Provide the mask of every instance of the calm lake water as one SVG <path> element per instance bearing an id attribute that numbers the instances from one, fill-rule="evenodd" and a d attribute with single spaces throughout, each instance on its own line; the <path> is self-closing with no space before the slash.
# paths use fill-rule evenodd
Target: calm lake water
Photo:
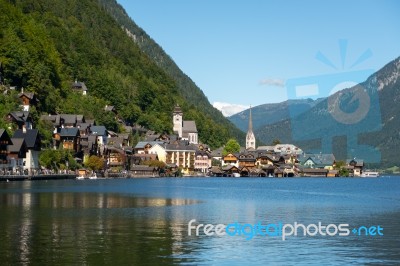
<path id="1" fill-rule="evenodd" d="M 383 177 L 374 179 L 316 178 L 182 178 L 91 180 L 37 181 L 0 183 L 0 264 L 5 265 L 98 265 L 107 264 L 120 265 L 201 264 L 246 265 L 250 264 L 267 265 L 347 265 L 351 264 L 374 265 L 400 265 L 400 177 Z M 289 224 L 300 223 L 306 226 L 312 224 L 349 224 L 348 229 L 376 226 L 383 228 L 382 235 L 367 235 L 361 229 L 360 234 L 351 232 L 348 236 L 333 236 L 309 235 L 287 236 L 284 242 L 281 236 L 272 235 L 275 231 L 273 227 L 268 228 L 269 235 L 256 235 L 249 241 L 245 235 L 195 236 L 195 229 L 188 236 L 188 222 L 196 218 L 195 226 L 199 224 L 252 224 Z M 330 233 L 335 233 L 335 227 L 330 227 Z"/>

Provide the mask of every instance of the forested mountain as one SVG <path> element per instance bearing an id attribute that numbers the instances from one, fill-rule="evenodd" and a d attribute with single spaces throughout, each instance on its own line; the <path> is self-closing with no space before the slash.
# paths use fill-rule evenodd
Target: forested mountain
<path id="1" fill-rule="evenodd" d="M 38 95 L 39 103 L 36 116 L 41 113 L 76 113 L 83 114 L 88 118 L 95 118 L 98 122 L 118 131 L 118 127 L 112 116 L 104 111 L 105 104 L 114 105 L 123 119 L 129 123 L 138 123 L 150 129 L 160 132 L 172 130 L 171 113 L 176 102 L 181 105 L 186 119 L 196 119 L 200 140 L 214 147 L 222 146 L 230 136 L 244 136 L 212 107 L 199 89 L 179 69 L 165 53 L 163 55 L 174 68 L 172 72 L 166 71 L 167 67 L 161 66 L 160 60 L 143 50 L 145 46 L 138 46 L 139 42 L 132 41 L 132 36 L 128 36 L 126 29 L 110 15 L 110 7 L 114 6 L 119 12 L 126 13 L 114 1 L 82 0 L 0 0 L 0 60 L 2 64 L 4 84 L 34 92 Z M 15 93 L 0 96 L 0 115 L 4 116 L 18 105 L 11 98 Z M 88 89 L 88 95 L 84 97 L 72 91 L 71 84 L 75 80 L 84 81 Z M 136 26 L 142 35 L 138 37 L 148 36 Z M 153 42 L 153 46 L 163 50 Z M 5 127 L 2 120 L 0 127 Z M 184 77 L 178 79 L 176 75 Z"/>
<path id="2" fill-rule="evenodd" d="M 289 108 L 299 114 L 309 109 L 319 103 L 322 99 L 312 100 L 314 99 L 296 99 L 294 100 L 289 100 L 279 103 L 273 103 L 256 106 L 251 108 L 252 114 L 253 128 L 256 129 L 260 127 L 272 124 L 282 120 L 288 119 L 290 117 Z M 249 109 L 242 111 L 227 118 L 240 129 L 245 132 L 247 132 L 249 115 Z"/>
<path id="3" fill-rule="evenodd" d="M 400 135 L 399 131 L 400 125 L 400 58 L 397 58 L 372 75 L 364 82 L 357 86 L 337 92 L 300 115 L 269 125 L 259 128 L 255 131 L 255 135 L 266 143 L 270 143 L 275 139 L 279 139 L 283 142 L 298 144 L 304 151 L 325 152 L 333 152 L 338 159 L 343 159 L 356 157 L 370 163 L 383 167 L 400 166 Z M 356 112 L 366 110 L 357 118 Z"/>
<path id="4" fill-rule="evenodd" d="M 223 127 L 228 129 L 230 134 L 239 140 L 239 142 L 243 142 L 246 136 L 224 117 L 221 112 L 212 106 L 209 102 L 207 98 L 201 90 L 176 64 L 166 52 L 142 29 L 129 17 L 123 8 L 114 0 L 98 0 L 105 7 L 107 11 L 118 23 L 125 30 L 127 34 L 140 48 L 148 56 L 160 67 L 175 81 L 178 92 L 182 95 L 189 105 L 185 110 L 189 110 L 188 116 L 192 119 L 196 118 L 195 114 L 190 113 L 191 109 L 195 108 L 201 111 Z"/>

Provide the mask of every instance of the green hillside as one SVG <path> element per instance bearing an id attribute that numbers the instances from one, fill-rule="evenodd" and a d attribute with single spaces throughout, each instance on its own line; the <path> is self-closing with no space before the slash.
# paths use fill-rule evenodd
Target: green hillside
<path id="1" fill-rule="evenodd" d="M 127 33 L 130 37 L 140 48 L 150 58 L 160 67 L 175 81 L 177 90 L 189 104 L 189 109 L 195 108 L 200 110 L 214 121 L 228 130 L 229 134 L 236 138 L 240 143 L 244 143 L 245 134 L 234 126 L 228 119 L 223 116 L 221 112 L 212 106 L 209 102 L 207 98 L 197 85 L 182 71 L 165 51 L 142 29 L 130 18 L 122 7 L 114 0 L 98 0 L 104 6 L 107 11 Z M 189 120 L 197 118 L 190 113 L 188 115 Z"/>
<path id="2" fill-rule="evenodd" d="M 160 132 L 172 130 L 171 113 L 175 104 L 179 103 L 183 108 L 185 119 L 196 119 L 200 140 L 214 147 L 222 146 L 230 136 L 240 136 L 237 129 L 211 107 L 202 92 L 193 84 L 185 85 L 189 78 L 182 80 L 158 65 L 156 60 L 143 51 L 132 39 L 115 19 L 109 14 L 109 10 L 96 0 L 42 0 L 12 1 L 0 0 L 0 60 L 2 64 L 5 84 L 35 92 L 39 97 L 38 113 L 76 113 L 83 114 L 88 118 L 92 118 L 114 130 L 118 130 L 118 125 L 103 109 L 106 104 L 114 105 L 123 119 L 129 124 L 138 123 L 150 129 Z M 70 87 L 74 80 L 84 81 L 88 89 L 88 95 L 84 97 L 72 91 Z M 12 100 L 11 104 L 2 104 L 0 111 L 2 116 L 16 107 Z M 10 102 L 9 96 L 2 95 L 0 102 Z M 109 1 L 111 5 L 116 5 L 115 1 Z M 171 59 L 170 63 L 178 69 Z"/>

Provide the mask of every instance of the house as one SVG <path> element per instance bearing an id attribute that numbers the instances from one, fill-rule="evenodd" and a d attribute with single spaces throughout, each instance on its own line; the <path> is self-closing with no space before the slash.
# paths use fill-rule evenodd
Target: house
<path id="1" fill-rule="evenodd" d="M 58 139 L 56 148 L 57 147 L 61 146 L 63 149 L 70 150 L 75 152 L 79 152 L 81 149 L 80 136 L 80 132 L 78 128 L 74 127 L 72 128 L 62 128 L 60 132 L 56 134 L 56 139 Z"/>
<path id="2" fill-rule="evenodd" d="M 153 167 L 145 165 L 134 165 L 133 167 L 132 165 L 131 171 L 133 175 L 133 176 L 137 177 L 138 176 L 153 176 L 158 175 L 158 169 L 155 167 Z"/>
<path id="3" fill-rule="evenodd" d="M 108 134 L 107 130 L 105 126 L 91 126 L 90 129 L 90 134 L 95 135 L 97 135 L 98 140 L 97 141 L 99 146 L 103 146 L 107 144 Z"/>
<path id="4" fill-rule="evenodd" d="M 167 144 L 165 145 L 166 155 L 166 163 L 169 164 L 175 164 L 179 167 L 182 168 L 182 172 L 186 174 L 190 172 L 194 171 L 194 167 L 196 148 L 192 145 L 191 144 L 187 145 L 186 142 L 184 142 L 180 141 L 172 144 Z"/>
<path id="5" fill-rule="evenodd" d="M 4 171 L 9 168 L 8 161 L 8 146 L 13 144 L 10 137 L 5 129 L 0 129 L 0 173 L 2 173 L 4 174 Z"/>
<path id="6" fill-rule="evenodd" d="M 247 153 L 241 153 L 238 158 L 239 160 L 239 168 L 247 167 L 248 168 L 254 168 L 256 164 L 256 157 L 257 157 L 255 153 L 249 152 L 245 152 Z M 250 174 L 250 171 L 249 172 Z"/>
<path id="7" fill-rule="evenodd" d="M 117 169 L 121 170 L 126 168 L 126 165 L 127 157 L 124 150 L 122 149 L 111 147 L 107 147 L 105 152 L 105 156 L 107 165 L 107 168 L 112 169 Z"/>
<path id="8" fill-rule="evenodd" d="M 28 151 L 27 146 L 25 142 L 25 139 L 21 138 L 11 138 L 12 144 L 8 146 L 8 157 L 9 165 L 13 173 L 17 173 L 21 174 L 23 173 L 24 165 L 24 159 L 26 158 L 26 154 Z"/>
<path id="9" fill-rule="evenodd" d="M 267 152 L 268 153 L 263 152 L 259 152 L 258 155 L 256 163 L 257 166 L 265 167 L 272 166 L 277 166 L 285 163 L 285 159 L 281 156 L 279 154 Z"/>
<path id="10" fill-rule="evenodd" d="M 183 113 L 179 105 L 176 105 L 173 112 L 173 131 L 178 135 L 180 139 L 189 141 L 189 143 L 193 144 L 197 144 L 198 142 L 198 133 L 195 121 L 184 121 L 183 118 Z"/>
<path id="11" fill-rule="evenodd" d="M 134 152 L 139 154 L 144 153 L 149 153 L 152 147 L 156 145 L 158 145 L 162 147 L 164 144 L 164 142 L 160 141 L 139 141 L 134 148 Z M 154 153 L 154 150 L 153 151 Z"/>
<path id="12" fill-rule="evenodd" d="M 112 146 L 118 148 L 123 148 L 128 146 L 129 145 L 128 136 L 122 135 L 121 133 L 121 135 L 114 137 L 108 137 L 107 142 L 107 146 Z"/>
<path id="13" fill-rule="evenodd" d="M 223 165 L 230 165 L 234 166 L 238 168 L 239 166 L 239 160 L 238 155 L 231 153 L 229 153 L 223 157 Z"/>
<path id="14" fill-rule="evenodd" d="M 222 155 L 223 147 L 219 147 L 221 148 L 216 149 L 212 151 L 211 150 L 211 155 L 212 159 L 217 161 L 222 162 L 223 155 L 222 157 Z"/>
<path id="15" fill-rule="evenodd" d="M 361 175 L 363 171 L 364 165 L 364 161 L 359 159 L 353 158 L 355 159 L 350 160 L 346 160 L 346 163 L 349 168 L 350 171 L 352 171 L 353 176 L 361 176 Z"/>
<path id="16" fill-rule="evenodd" d="M 301 172 L 303 176 L 310 177 L 327 177 L 329 171 L 328 169 L 320 168 L 303 168 Z"/>
<path id="17" fill-rule="evenodd" d="M 145 162 L 154 161 L 154 160 L 158 160 L 158 158 L 157 154 L 133 154 L 131 158 L 131 166 L 136 165 L 141 165 Z M 132 167 L 131 168 L 132 170 Z"/>
<path id="18" fill-rule="evenodd" d="M 227 165 L 222 167 L 222 171 L 224 172 L 223 176 L 239 176 L 240 174 L 240 170 L 234 165 Z"/>
<path id="19" fill-rule="evenodd" d="M 332 154 L 305 154 L 298 157 L 300 164 L 306 168 L 319 168 L 323 169 L 334 170 L 333 169 L 335 165 L 335 156 Z"/>
<path id="20" fill-rule="evenodd" d="M 83 94 L 81 95 L 87 95 L 87 92 L 88 90 L 84 82 L 80 82 L 76 80 L 75 81 L 74 83 L 73 81 L 71 88 L 72 86 L 72 89 L 81 93 Z"/>
<path id="21" fill-rule="evenodd" d="M 81 135 L 80 138 L 81 149 L 83 152 L 84 156 L 88 156 L 89 157 L 92 155 L 99 155 L 100 153 L 97 141 L 97 136 L 95 135 Z"/>
<path id="22" fill-rule="evenodd" d="M 24 170 L 27 170 L 29 174 L 32 174 L 39 169 L 39 153 L 41 149 L 41 141 L 39 133 L 40 132 L 36 129 L 29 129 L 25 130 L 16 130 L 13 136 L 13 139 L 24 139 L 25 143 L 26 143 L 27 151 L 26 155 L 24 159 Z"/>
<path id="23" fill-rule="evenodd" d="M 262 169 L 265 173 L 265 176 L 271 177 L 274 176 L 275 172 L 275 167 L 272 165 L 266 165 L 262 167 Z"/>
<path id="24" fill-rule="evenodd" d="M 195 159 L 194 166 L 195 170 L 205 174 L 206 172 L 207 174 L 208 170 L 211 166 L 211 156 L 208 152 L 204 151 L 197 150 L 195 154 Z"/>
<path id="25" fill-rule="evenodd" d="M 274 152 L 283 155 L 299 155 L 303 154 L 303 151 L 298 147 L 292 144 L 278 144 L 274 146 Z"/>
<path id="26" fill-rule="evenodd" d="M 60 117 L 60 126 L 61 128 L 70 127 L 76 127 L 78 122 L 78 118 L 77 115 L 71 114 L 61 114 Z"/>
<path id="27" fill-rule="evenodd" d="M 147 150 L 148 155 L 149 154 L 156 154 L 159 161 L 166 163 L 167 159 L 167 154 L 166 149 L 164 144 L 155 143 L 150 149 Z"/>
<path id="28" fill-rule="evenodd" d="M 210 175 L 218 177 L 222 177 L 224 173 L 220 168 L 221 167 L 213 166 L 212 166 L 209 172 Z"/>
<path id="29" fill-rule="evenodd" d="M 22 92 L 18 94 L 18 96 L 22 103 L 22 107 L 23 111 L 25 111 L 29 112 L 30 107 L 31 105 L 35 105 L 38 103 L 38 99 L 36 97 L 34 93 L 30 92 L 24 92 L 23 88 L 21 91 Z"/>
<path id="30" fill-rule="evenodd" d="M 58 115 L 52 115 L 48 114 L 50 115 L 41 115 L 40 119 L 46 123 L 48 123 L 52 125 L 53 127 L 53 134 L 57 133 L 60 126 L 60 116 Z"/>
<path id="31" fill-rule="evenodd" d="M 33 123 L 32 118 L 29 112 L 30 111 L 16 111 L 9 113 L 6 118 L 7 122 L 11 123 L 16 124 L 18 129 L 24 129 L 22 128 L 28 129 L 32 129 L 33 127 Z"/>

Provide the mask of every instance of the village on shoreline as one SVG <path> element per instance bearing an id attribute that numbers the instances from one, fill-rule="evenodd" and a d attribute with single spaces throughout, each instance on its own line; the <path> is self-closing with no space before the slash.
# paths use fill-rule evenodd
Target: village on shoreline
<path id="1" fill-rule="evenodd" d="M 270 146 L 256 146 L 256 140 L 252 128 L 251 109 L 245 147 L 237 147 L 230 151 L 227 146 L 214 150 L 199 141 L 196 121 L 183 120 L 184 115 L 179 105 L 175 106 L 172 116 L 174 134 L 158 133 L 136 125 L 132 126 L 124 125 L 115 107 L 106 105 L 104 110 L 112 113 L 117 121 L 123 124 L 125 133 L 116 133 L 79 114 L 67 114 L 41 115 L 40 120 L 52 129 L 52 141 L 47 148 L 49 158 L 45 158 L 44 151 L 39 130 L 34 126 L 30 110 L 37 102 L 35 94 L 22 89 L 18 95 L 21 102 L 21 109 L 7 114 L 8 129 L 0 129 L 0 179 L 9 176 L 35 176 L 40 179 L 40 175 L 62 175 L 87 177 L 91 176 L 111 178 L 120 177 L 149 177 L 180 176 L 285 177 L 305 176 L 314 177 L 363 176 L 364 160 L 354 159 L 343 162 L 336 162 L 334 154 L 306 154 L 300 148 L 292 144 L 275 143 Z M 73 89 L 84 97 L 88 92 L 84 83 L 76 81 L 72 85 Z M 51 151 L 64 151 L 59 164 Z"/>

